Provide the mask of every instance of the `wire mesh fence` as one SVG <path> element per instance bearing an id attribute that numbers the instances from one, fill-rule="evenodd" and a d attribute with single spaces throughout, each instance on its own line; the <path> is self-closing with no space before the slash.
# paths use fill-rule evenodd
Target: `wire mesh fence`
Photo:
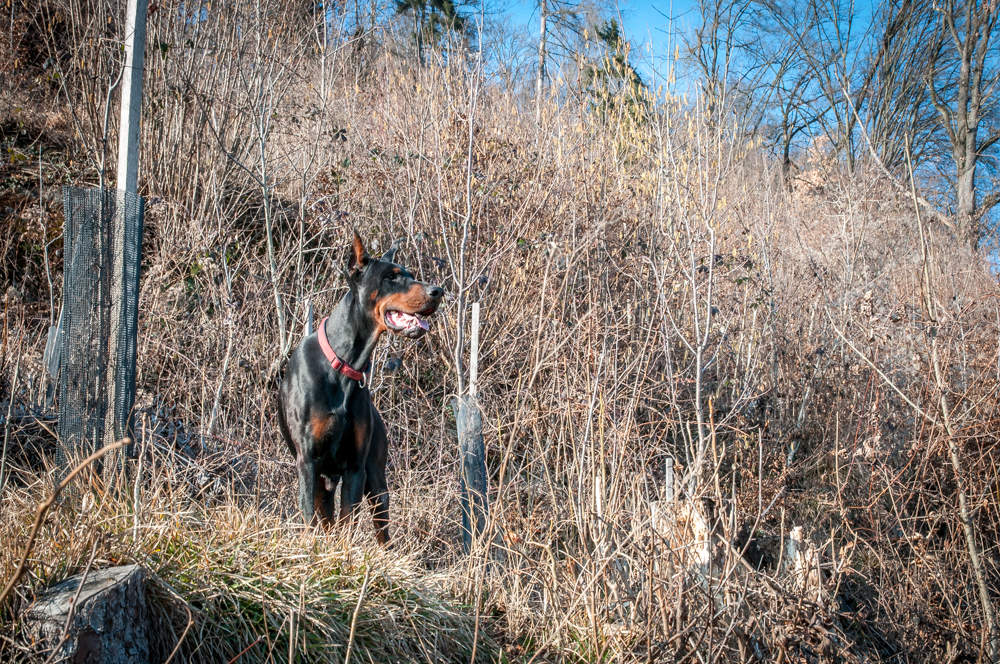
<path id="1" fill-rule="evenodd" d="M 104 444 L 131 435 L 135 394 L 136 348 L 139 277 L 144 210 L 144 198 L 119 190 L 64 187 L 64 275 L 60 373 L 58 464 L 65 469 L 69 458 L 88 454 Z"/>

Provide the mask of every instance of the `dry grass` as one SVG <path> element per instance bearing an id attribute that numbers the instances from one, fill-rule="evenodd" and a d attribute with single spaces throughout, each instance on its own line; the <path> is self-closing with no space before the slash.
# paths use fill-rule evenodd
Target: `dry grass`
<path id="1" fill-rule="evenodd" d="M 473 618 L 450 600 L 450 583 L 423 570 L 413 554 L 385 552 L 371 545 L 367 532 L 349 537 L 318 534 L 255 507 L 251 501 L 229 498 L 206 505 L 203 497 L 176 491 L 187 483 L 175 473 L 171 456 L 149 443 L 143 456 L 145 468 L 137 485 L 120 490 L 128 499 L 115 498 L 116 491 L 104 491 L 94 476 L 63 501 L 47 521 L 30 558 L 31 576 L 12 607 L 7 607 L 8 636 L 17 635 L 19 608 L 30 602 L 30 587 L 44 587 L 81 569 L 95 549 L 97 565 L 140 563 L 156 575 L 148 591 L 154 616 L 154 660 L 163 661 L 179 641 L 181 661 L 229 661 L 245 650 L 240 661 L 343 661 L 348 642 L 352 643 L 353 661 L 469 661 L 475 627 Z M 10 488 L 5 494 L 5 518 L 0 535 L 7 542 L 22 542 L 33 507 L 47 482 L 41 479 L 29 487 Z M 36 650 L 16 638 L 5 645 L 14 659 Z M 3 569 L 12 569 L 21 548 L 12 545 L 3 550 Z M 492 651 L 492 640 L 484 634 L 479 641 L 483 659 Z"/>
<path id="2" fill-rule="evenodd" d="M 444 660 L 479 658 L 536 661 L 939 661 L 979 653 L 983 621 L 957 513 L 957 478 L 975 506 L 974 524 L 991 593 L 997 588 L 995 439 L 998 317 L 996 284 L 986 264 L 940 228 L 930 227 L 932 291 L 942 313 L 934 331 L 957 435 L 920 416 L 887 382 L 939 422 L 917 228 L 911 206 L 862 164 L 851 174 L 820 150 L 789 193 L 765 149 L 739 127 L 711 123 L 664 87 L 635 103 L 632 90 L 582 89 L 574 82 L 555 84 L 536 124 L 533 106 L 457 53 L 415 68 L 391 33 L 318 51 L 315 26 L 291 18 L 265 52 L 274 69 L 254 67 L 256 42 L 225 31 L 227 7 L 200 24 L 196 35 L 165 13 L 155 17 L 150 39 L 176 46 L 150 64 L 143 179 L 149 199 L 140 318 L 138 421 L 146 452 L 138 506 L 83 491 L 56 513 L 20 597 L 82 568 L 96 539 L 105 562 L 143 561 L 167 584 L 155 592 L 172 648 L 192 607 L 195 624 L 181 648 L 188 661 L 223 661 L 262 637 L 243 658 L 286 661 L 291 633 L 303 658 L 341 657 L 360 588 L 369 579 L 352 657 L 355 661 Z M 417 343 L 388 339 L 375 362 L 401 358 L 399 371 L 376 370 L 374 398 L 389 426 L 394 551 L 375 552 L 366 526 L 352 537 L 308 535 L 295 526 L 292 462 L 274 427 L 273 397 L 283 346 L 297 340 L 307 299 L 328 312 L 343 291 L 339 265 L 351 226 L 380 247 L 402 236 L 404 262 L 451 293 L 429 336 Z M 3 539 L 19 543 L 47 479 L 42 469 L 52 447 L 40 426 L 39 365 L 48 313 L 37 209 L 24 195 L 4 249 L 7 290 L 3 377 L 10 387 L 16 357 L 24 358 L 14 400 L 12 478 L 4 495 Z M 467 306 L 473 300 L 484 306 L 480 384 L 490 477 L 493 538 L 465 557 L 458 546 L 457 448 L 448 397 L 458 391 L 467 356 Z M 816 552 L 818 582 L 804 588 L 786 567 L 782 541 L 799 525 Z M 47 185 L 97 179 L 72 150 L 42 158 Z M 699 568 L 689 504 L 705 505 L 716 544 Z M 667 456 L 676 460 L 682 520 L 661 509 Z M 27 168 L 7 167 L 8 197 L 31 186 Z M 49 240 L 58 234 L 58 206 L 47 205 Z M 948 457 L 948 440 L 961 447 L 958 472 Z M 0 570 L 11 570 L 15 545 L 3 550 Z M 229 41 L 217 52 L 202 46 L 210 37 Z M 259 120 L 273 121 L 261 146 Z"/>

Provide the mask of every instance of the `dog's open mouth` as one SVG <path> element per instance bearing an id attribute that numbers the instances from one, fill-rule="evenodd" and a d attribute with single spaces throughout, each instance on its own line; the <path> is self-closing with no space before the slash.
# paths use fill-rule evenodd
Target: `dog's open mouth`
<path id="1" fill-rule="evenodd" d="M 418 334 L 422 334 L 429 330 L 429 324 L 421 314 L 413 314 L 395 310 L 388 310 L 385 315 L 385 321 L 388 327 L 394 331 L 407 335 Z"/>

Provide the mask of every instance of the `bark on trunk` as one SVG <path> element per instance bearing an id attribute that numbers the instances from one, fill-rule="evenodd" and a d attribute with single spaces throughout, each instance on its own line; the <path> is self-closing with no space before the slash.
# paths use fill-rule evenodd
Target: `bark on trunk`
<path id="1" fill-rule="evenodd" d="M 958 174 L 956 186 L 957 207 L 960 221 L 959 226 L 967 233 L 969 242 L 974 249 L 978 243 L 978 224 L 976 218 L 976 193 L 975 184 L 976 162 L 973 156 L 971 166 L 966 161 L 964 173 L 960 167 Z"/>
<path id="2" fill-rule="evenodd" d="M 781 173 L 783 186 L 790 192 L 792 191 L 791 168 L 790 149 L 791 137 L 790 133 L 786 130 L 783 140 L 783 144 L 781 166 Z"/>
<path id="3" fill-rule="evenodd" d="M 149 616 L 145 600 L 145 573 L 137 564 L 89 572 L 81 589 L 82 575 L 77 575 L 44 591 L 25 615 L 25 631 L 47 653 L 58 647 L 55 661 L 84 662 L 88 664 L 145 664 L 149 661 Z"/>
<path id="4" fill-rule="evenodd" d="M 540 123 L 543 87 L 545 75 L 546 62 L 547 54 L 546 50 L 547 30 L 547 0 L 541 0 L 539 7 L 540 19 L 540 33 L 538 51 L 538 72 L 536 84 L 536 123 Z"/>

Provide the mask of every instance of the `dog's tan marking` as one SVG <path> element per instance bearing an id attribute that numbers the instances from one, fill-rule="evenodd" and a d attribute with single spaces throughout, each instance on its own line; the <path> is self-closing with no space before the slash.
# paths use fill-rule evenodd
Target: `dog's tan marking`
<path id="1" fill-rule="evenodd" d="M 313 436 L 315 440 L 320 440 L 325 436 L 331 423 L 331 416 L 327 415 L 318 415 L 311 418 L 310 423 Z"/>
<path id="2" fill-rule="evenodd" d="M 385 316 L 388 311 L 393 310 L 411 314 L 415 314 L 428 308 L 432 304 L 433 300 L 427 296 L 426 291 L 420 283 L 414 283 L 405 293 L 395 293 L 377 301 L 375 309 L 376 314 L 375 318 L 378 326 L 378 333 L 380 334 L 388 329 L 385 323 Z"/>

